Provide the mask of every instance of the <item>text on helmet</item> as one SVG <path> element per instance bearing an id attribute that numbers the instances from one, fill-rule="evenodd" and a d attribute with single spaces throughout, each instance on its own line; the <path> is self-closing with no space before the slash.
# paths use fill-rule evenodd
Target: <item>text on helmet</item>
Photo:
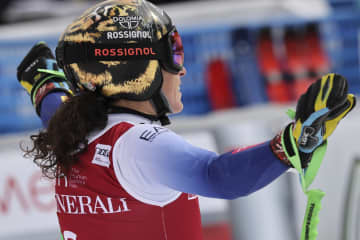
<path id="1" fill-rule="evenodd" d="M 95 57 L 112 56 L 149 56 L 153 55 L 153 56 L 157 55 L 156 51 L 151 47 L 139 47 L 135 48 L 102 48 L 104 49 L 96 48 L 94 50 L 94 55 Z"/>

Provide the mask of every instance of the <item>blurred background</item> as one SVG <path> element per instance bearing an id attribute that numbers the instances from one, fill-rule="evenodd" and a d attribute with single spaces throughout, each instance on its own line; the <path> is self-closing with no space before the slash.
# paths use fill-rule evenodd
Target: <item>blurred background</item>
<path id="1" fill-rule="evenodd" d="M 172 117 L 172 129 L 194 144 L 221 153 L 237 147 L 258 143 L 270 139 L 289 121 L 285 113 L 288 108 L 294 108 L 299 97 L 311 83 L 325 73 L 336 72 L 346 77 L 349 83 L 349 91 L 359 96 L 360 92 L 359 44 L 360 12 L 360 0 L 197 0 L 168 0 L 154 1 L 167 11 L 174 21 L 182 37 L 185 50 L 185 63 L 187 74 L 182 81 L 183 102 L 185 107 L 182 113 Z M 54 50 L 60 34 L 72 20 L 90 6 L 99 1 L 51 0 L 1 0 L 0 6 L 0 122 L 0 240 L 41 239 L 60 239 L 56 216 L 56 207 L 53 197 L 53 183 L 42 178 L 39 170 L 27 159 L 23 158 L 19 146 L 20 141 L 28 141 L 29 135 L 41 127 L 40 121 L 35 114 L 29 98 L 16 79 L 16 68 L 29 49 L 40 40 L 46 41 Z M 306 203 L 296 174 L 286 173 L 269 186 L 247 197 L 231 201 L 200 198 L 205 240 L 280 240 L 299 239 Z M 360 152 L 357 135 L 360 131 L 360 115 L 357 106 L 352 114 L 344 120 L 330 140 L 324 163 L 316 180 L 311 188 L 319 188 L 325 191 L 319 226 L 319 240 L 360 240 Z"/>

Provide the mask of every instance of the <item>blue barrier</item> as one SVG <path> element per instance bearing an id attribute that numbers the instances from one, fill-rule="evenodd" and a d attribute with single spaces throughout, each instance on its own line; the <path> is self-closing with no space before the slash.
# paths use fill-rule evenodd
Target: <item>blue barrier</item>
<path id="1" fill-rule="evenodd" d="M 265 89 L 265 82 L 259 71 L 256 56 L 258 30 L 263 27 L 285 28 L 291 24 L 301 27 L 310 21 L 294 19 L 290 23 L 275 21 L 271 23 L 260 23 L 247 26 L 215 26 L 202 29 L 180 29 L 185 51 L 185 65 L 188 74 L 183 78 L 181 87 L 183 95 L 184 109 L 180 115 L 204 114 L 213 111 L 208 87 L 209 81 L 209 66 L 213 60 L 219 59 L 228 67 L 230 79 L 223 79 L 230 82 L 231 90 L 229 94 L 233 94 L 238 106 L 261 103 L 268 101 Z M 16 79 L 16 67 L 31 47 L 39 40 L 45 40 L 53 50 L 57 44 L 58 36 L 49 36 L 41 39 L 11 40 L 0 40 L 0 81 L 2 85 L 0 92 L 0 109 L 1 113 L 0 124 L 0 133 L 23 131 L 41 127 L 40 121 L 34 112 L 29 98 Z M 334 70 L 344 75 L 349 79 L 351 92 L 360 93 L 358 48 L 358 42 L 357 35 L 360 24 L 360 16 L 349 16 L 348 14 L 338 15 L 316 22 L 321 25 L 321 35 L 323 39 Z M 334 47 L 333 43 L 340 40 L 346 46 L 339 50 L 339 46 Z"/>
<path id="2" fill-rule="evenodd" d="M 0 91 L 0 109 L 1 113 L 0 124 L 0 133 L 16 132 L 33 129 L 41 127 L 41 123 L 34 111 L 29 98 L 16 79 L 16 68 L 20 62 L 29 50 L 39 39 L 31 39 L 29 40 L 12 40 L 0 41 L 0 80 L 2 87 Z M 54 48 L 57 41 L 57 36 L 45 38 L 44 40 L 47 41 L 50 47 Z"/>
<path id="3" fill-rule="evenodd" d="M 243 28 L 235 29 L 232 34 L 232 45 L 233 53 L 231 67 L 233 79 L 237 102 L 238 105 L 246 105 L 263 103 L 267 101 L 267 98 L 265 90 L 265 82 L 261 75 L 258 67 L 256 55 L 257 47 L 257 33 L 255 30 Z"/>

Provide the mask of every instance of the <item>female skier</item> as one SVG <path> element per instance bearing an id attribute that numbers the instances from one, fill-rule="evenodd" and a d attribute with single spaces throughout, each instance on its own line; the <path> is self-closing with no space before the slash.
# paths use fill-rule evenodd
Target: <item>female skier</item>
<path id="1" fill-rule="evenodd" d="M 313 151 L 326 141 L 339 122 L 355 105 L 354 96 L 347 93 L 346 80 L 339 75 L 331 74 L 325 76 L 310 87 L 298 102 L 295 122 L 290 124 L 272 140 L 246 149 L 229 152 L 220 155 L 191 145 L 178 135 L 165 127 L 169 122 L 168 114 L 181 112 L 183 108 L 180 89 L 181 77 L 186 74 L 183 48 L 180 36 L 169 16 L 162 10 L 145 0 L 113 0 L 100 3 L 91 8 L 66 28 L 60 39 L 56 52 L 57 64 L 48 46 L 42 42 L 34 46 L 18 68 L 18 80 L 31 96 L 31 100 L 45 127 L 39 134 L 31 136 L 34 146 L 26 152 L 42 170 L 45 176 L 55 179 L 55 195 L 59 224 L 64 238 L 82 240 L 113 240 L 120 239 L 143 240 L 197 240 L 202 239 L 200 215 L 198 200 L 194 195 L 228 199 L 245 196 L 267 185 L 292 166 L 287 157 L 293 153 L 295 147 L 299 149 L 304 169 L 310 161 Z M 291 138 L 296 138 L 297 146 L 291 145 Z"/>

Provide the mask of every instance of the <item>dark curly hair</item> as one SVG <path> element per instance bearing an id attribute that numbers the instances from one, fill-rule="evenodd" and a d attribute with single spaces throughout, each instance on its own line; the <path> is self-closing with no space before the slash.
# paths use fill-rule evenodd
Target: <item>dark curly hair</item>
<path id="1" fill-rule="evenodd" d="M 32 148 L 28 149 L 22 148 L 25 153 L 25 157 L 32 158 L 34 163 L 40 167 L 44 176 L 51 178 L 55 178 L 60 176 L 67 175 L 72 165 L 78 161 L 78 155 L 86 150 L 88 145 L 87 135 L 94 130 L 100 130 L 105 128 L 108 120 L 106 99 L 100 97 L 94 92 L 85 91 L 78 95 L 72 97 L 60 106 L 49 122 L 48 126 L 45 130 L 41 130 L 38 134 L 32 135 L 30 137 L 33 143 Z"/>

